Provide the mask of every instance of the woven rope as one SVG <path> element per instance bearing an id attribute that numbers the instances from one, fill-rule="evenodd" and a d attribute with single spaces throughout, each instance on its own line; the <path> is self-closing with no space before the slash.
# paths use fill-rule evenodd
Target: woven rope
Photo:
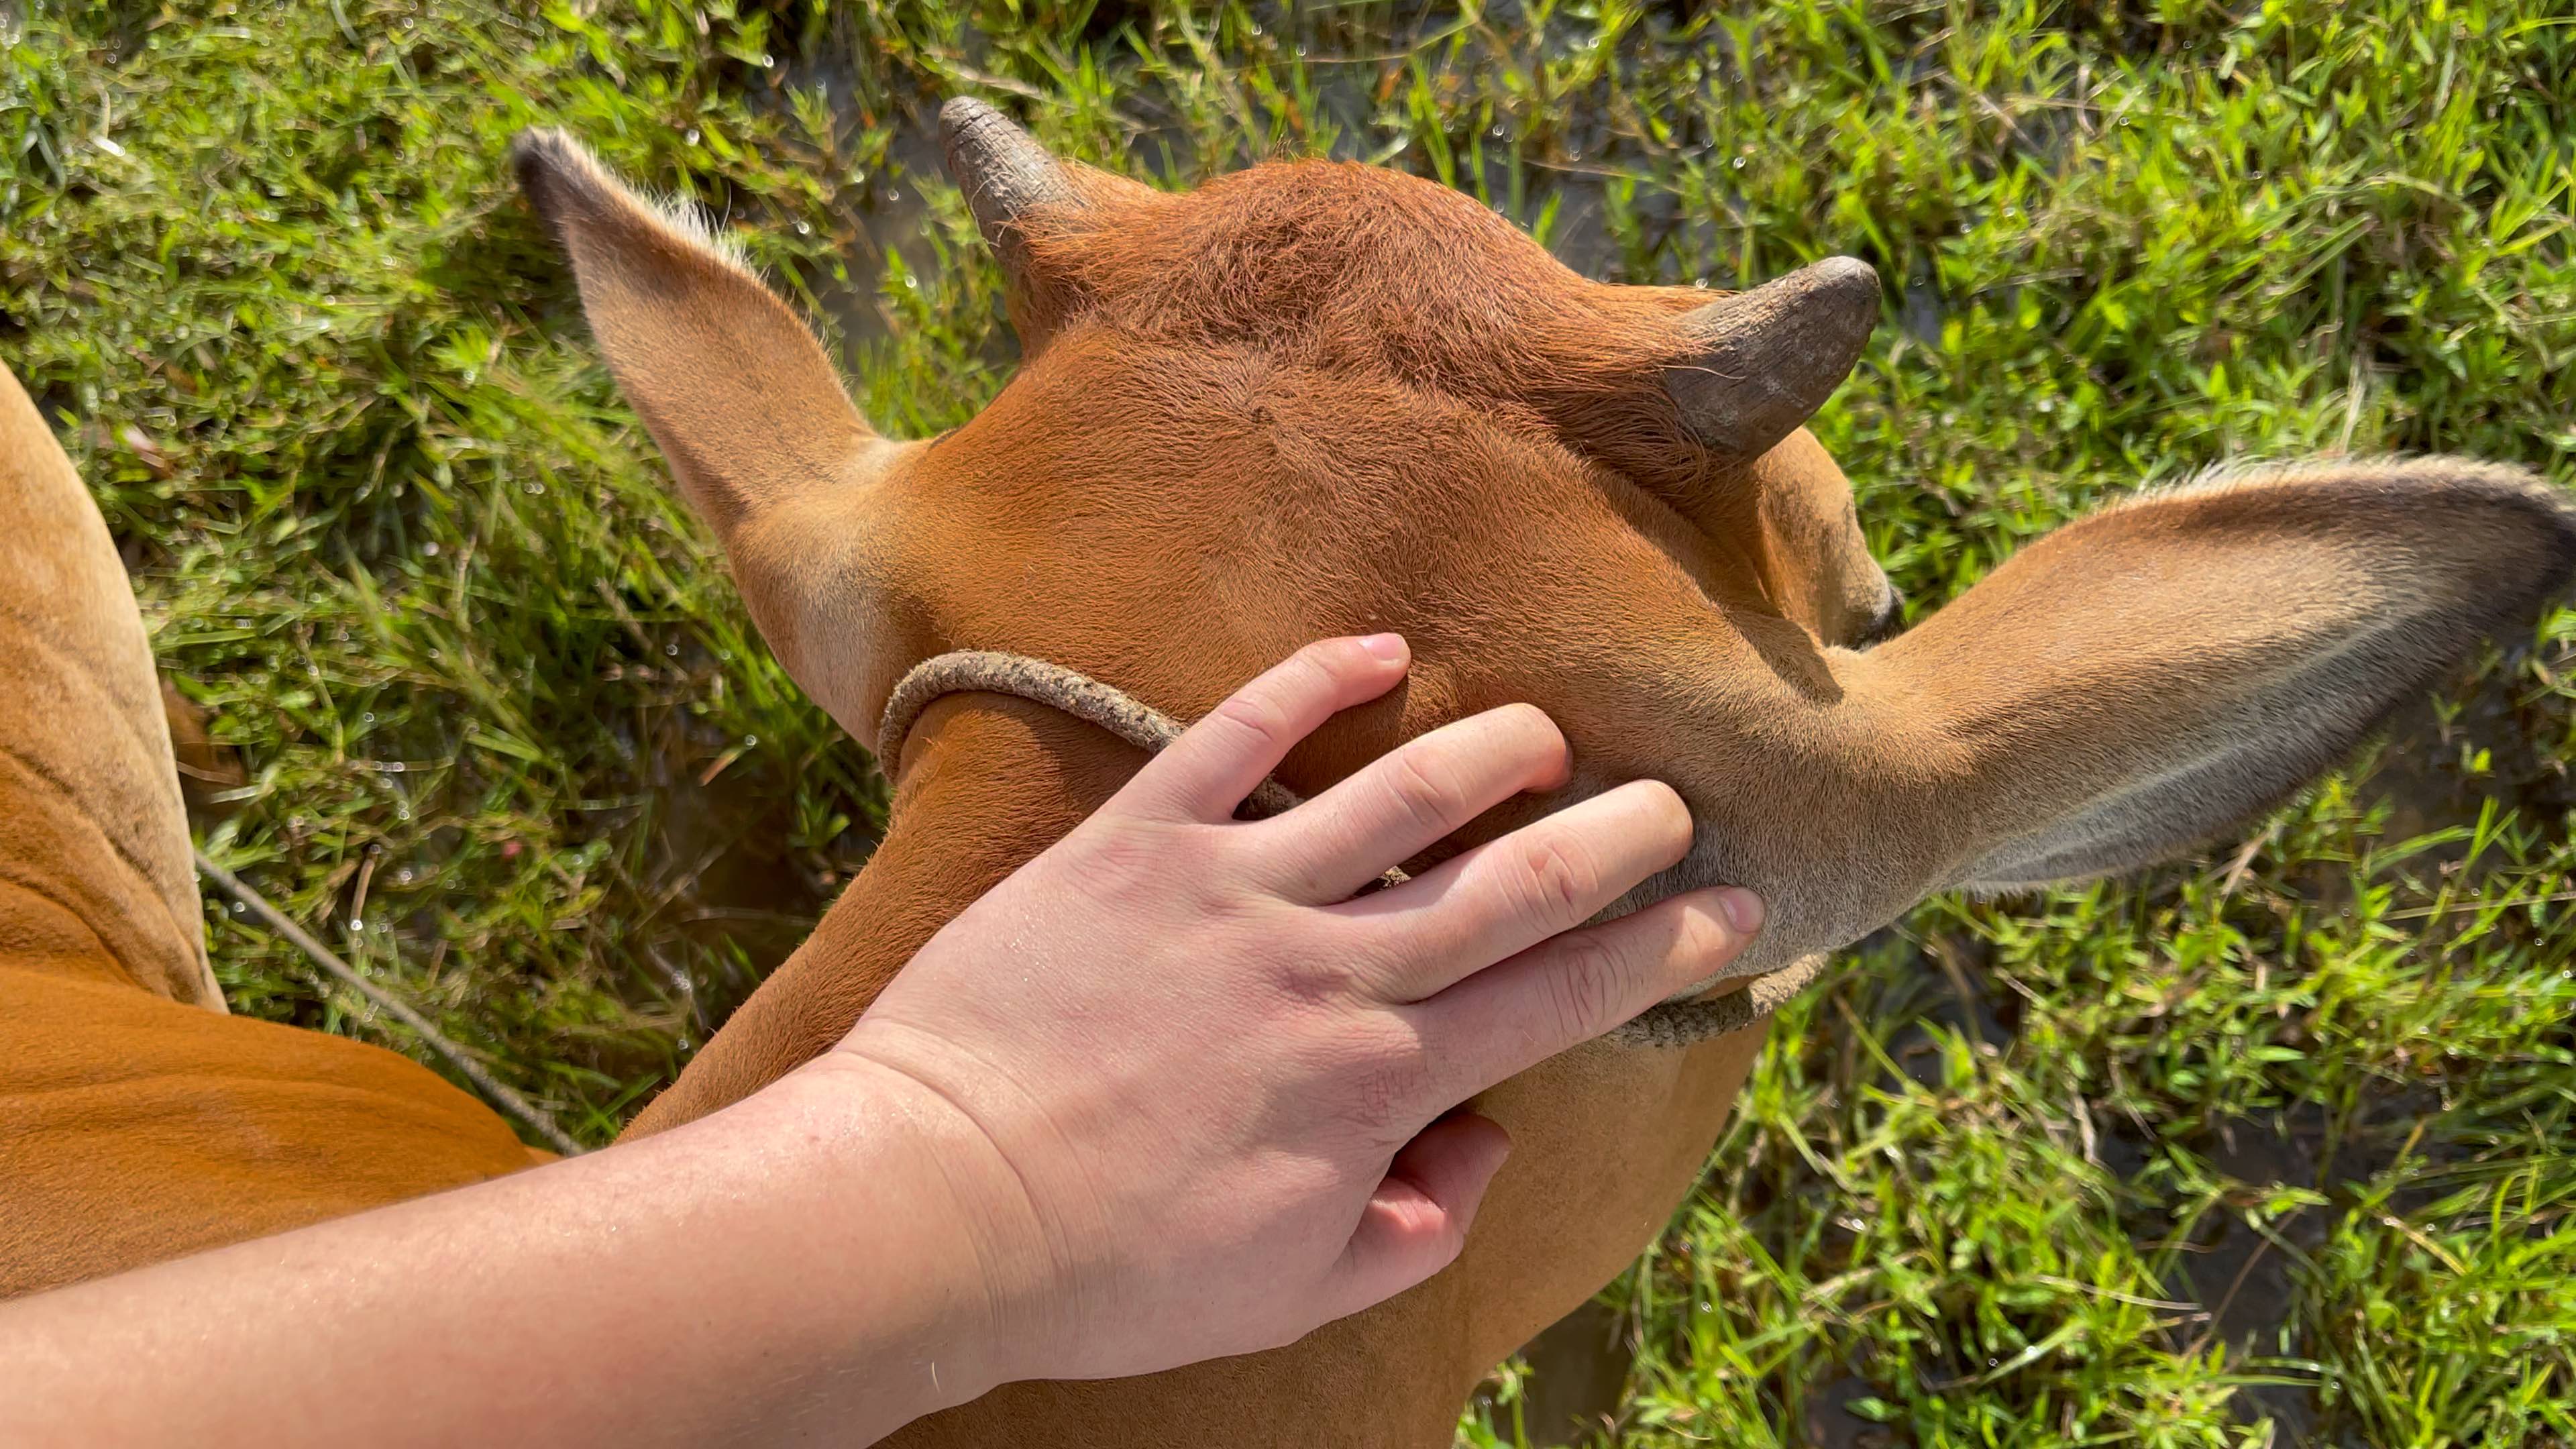
<path id="1" fill-rule="evenodd" d="M 1122 691 L 1062 666 L 1019 655 L 989 651 L 957 651 L 936 656 L 915 666 L 897 683 L 880 721 L 877 755 L 882 765 L 899 765 L 903 745 L 922 712 L 936 699 L 955 693 L 988 692 L 1029 700 L 1091 724 L 1153 755 L 1182 734 L 1185 725 Z M 1745 988 L 1720 997 L 1664 1002 L 1611 1032 L 1606 1039 L 1621 1045 L 1677 1048 L 1708 1040 L 1754 1025 L 1813 981 L 1826 963 L 1821 953 L 1752 979 Z M 1302 799 L 1273 778 L 1264 778 L 1247 799 L 1241 814 L 1266 819 L 1294 808 Z M 1402 870 L 1388 870 L 1383 878 L 1390 885 L 1407 879 Z"/>

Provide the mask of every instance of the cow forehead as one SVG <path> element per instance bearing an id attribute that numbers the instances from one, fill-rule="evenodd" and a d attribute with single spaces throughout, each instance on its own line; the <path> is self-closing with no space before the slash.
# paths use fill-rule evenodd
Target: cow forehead
<path id="1" fill-rule="evenodd" d="M 1699 289 L 1608 285 L 1580 277 L 1490 207 L 1426 179 L 1353 162 L 1270 162 L 1173 193 L 1071 167 L 1081 202 L 1033 219 L 1016 254 L 1014 313 L 1029 354 L 1002 413 L 969 432 L 1029 456 L 977 473 L 1049 480 L 1022 516 L 1130 514 L 1195 535 L 1227 516 L 1263 517 L 1265 537 L 1304 508 L 1417 522 L 1475 514 L 1561 515 L 1569 506 L 1613 515 L 1624 537 L 1644 533 L 1708 595 L 1748 599 L 1837 639 L 1875 612 L 1887 588 L 1850 515 L 1848 488 L 1811 443 L 1789 467 L 1748 468 L 1713 459 L 1691 435 L 1663 381 L 1689 346 L 1673 319 L 1709 301 Z M 1436 556 L 1486 573 L 1521 574 L 1527 555 L 1467 561 L 1453 538 Z M 1231 485 L 1194 512 L 1172 478 L 1222 478 Z M 1365 497 L 1372 478 L 1401 480 L 1390 498 Z M 1559 534 L 1545 552 L 1562 559 L 1574 545 Z"/>
<path id="2" fill-rule="evenodd" d="M 1417 177 L 1341 161 L 1269 162 L 1181 193 L 1121 192 L 1066 224 L 1034 230 L 1029 254 L 1040 279 L 1069 286 L 1089 306 L 1143 331 L 1280 335 L 1373 330 L 1425 350 L 1509 343 L 1515 334 L 1596 318 L 1605 306 L 1650 315 L 1665 308 L 1616 308 L 1610 297 L 1621 290 L 1594 285 L 1566 268 L 1512 224 L 1467 196 Z"/>

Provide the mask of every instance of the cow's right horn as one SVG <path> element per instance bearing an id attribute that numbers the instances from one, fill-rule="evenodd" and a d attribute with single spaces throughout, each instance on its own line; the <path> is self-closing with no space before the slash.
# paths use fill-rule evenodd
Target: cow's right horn
<path id="1" fill-rule="evenodd" d="M 1740 459 L 1759 456 L 1807 420 L 1836 389 L 1855 365 L 1879 316 L 1879 282 L 1874 268 L 1855 258 L 1834 256 L 1744 292 L 1720 298 L 1675 319 L 1694 350 L 1690 357 L 1667 366 L 1663 381 L 1692 432 L 1711 449 Z"/>

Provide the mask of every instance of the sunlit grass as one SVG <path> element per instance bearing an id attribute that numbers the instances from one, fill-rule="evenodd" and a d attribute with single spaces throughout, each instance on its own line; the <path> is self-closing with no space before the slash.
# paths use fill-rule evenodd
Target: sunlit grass
<path id="1" fill-rule="evenodd" d="M 1498 6 L 724 5 L 41 4 L 0 59 L 0 342 L 108 507 L 168 668 L 247 769 L 200 814 L 208 845 L 595 1141 L 659 1087 L 863 860 L 884 802 L 872 765 L 784 680 L 585 342 L 561 264 L 509 190 L 499 160 L 520 125 L 566 124 L 623 170 L 722 213 L 776 283 L 814 310 L 879 425 L 916 435 L 967 417 L 1012 363 L 993 276 L 922 129 L 937 97 L 964 90 L 1005 103 L 1059 149 L 1170 185 L 1278 154 L 1324 153 L 1412 169 L 1484 197 L 1595 276 L 1734 283 L 1837 250 L 1870 258 L 1890 285 L 1887 326 L 1818 429 L 1856 480 L 1871 537 L 1919 610 L 2094 500 L 2243 455 L 2454 449 L 2576 475 L 2576 8 L 2474 4 Z M 2576 1441 L 2576 1033 L 2576 846 L 2576 617 L 2562 612 L 2402 720 L 2390 744 L 2272 819 L 2144 881 L 2002 903 L 1935 902 L 1857 951 L 1783 1020 L 1703 1189 L 1612 1298 L 1636 1347 L 1616 1443 L 2556 1444 Z M 212 942 L 235 1009 L 416 1048 L 262 933 L 211 914 Z M 1469 1441 L 1546 1440 L 1511 1374 Z"/>

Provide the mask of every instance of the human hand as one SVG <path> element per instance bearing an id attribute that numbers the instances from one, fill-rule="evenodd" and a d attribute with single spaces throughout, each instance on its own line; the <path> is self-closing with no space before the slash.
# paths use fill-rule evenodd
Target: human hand
<path id="1" fill-rule="evenodd" d="M 1149 764 L 1091 819 L 963 913 L 922 950 L 814 1071 L 858 1073 L 940 1129 L 939 1167 L 980 1260 L 991 1323 L 962 1337 L 995 1346 L 987 1380 L 1123 1376 L 1278 1345 L 1420 1282 L 1453 1259 L 1509 1143 L 1500 1126 L 1456 1107 L 1487 1087 L 1614 1026 L 1726 965 L 1760 924 L 1760 902 L 1742 890 L 1692 892 L 1602 925 L 1581 924 L 1687 851 L 1691 821 L 1677 794 L 1654 781 L 1612 788 L 1380 893 L 1352 893 L 1513 794 L 1564 784 L 1568 751 L 1553 723 L 1527 705 L 1494 710 L 1419 737 L 1279 819 L 1239 823 L 1233 809 L 1293 746 L 1332 715 L 1392 688 L 1410 658 L 1400 638 L 1383 635 L 1317 643 L 1252 682 Z"/>

